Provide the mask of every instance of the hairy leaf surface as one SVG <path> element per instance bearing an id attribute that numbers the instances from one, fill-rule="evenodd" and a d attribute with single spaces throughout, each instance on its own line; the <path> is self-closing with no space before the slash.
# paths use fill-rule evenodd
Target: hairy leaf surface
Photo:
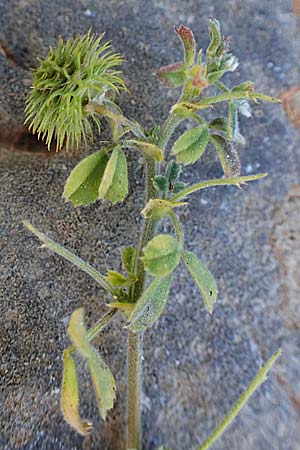
<path id="1" fill-rule="evenodd" d="M 201 156 L 205 149 L 208 143 L 209 139 L 209 134 L 208 127 L 204 123 L 185 132 L 175 143 L 172 150 L 172 154 L 176 155 L 177 161 L 182 163 L 186 165 L 195 163 Z"/>
<path id="2" fill-rule="evenodd" d="M 213 309 L 213 305 L 216 301 L 218 292 L 216 283 L 214 278 L 210 272 L 203 263 L 202 264 L 194 253 L 185 251 L 182 256 L 185 264 L 197 285 L 203 298 L 206 309 L 211 314 Z"/>
<path id="3" fill-rule="evenodd" d="M 162 312 L 167 299 L 171 281 L 171 273 L 167 277 L 163 278 L 158 277 L 153 280 L 137 302 L 129 318 L 129 324 L 128 328 L 133 332 L 144 331 L 148 327 L 152 325 Z"/>
<path id="4" fill-rule="evenodd" d="M 63 195 L 66 200 L 72 202 L 74 206 L 87 205 L 97 200 L 98 196 L 98 190 L 108 161 L 107 150 L 103 149 L 81 160 L 72 171 L 66 182 Z"/>
<path id="5" fill-rule="evenodd" d="M 174 270 L 179 263 L 180 259 L 179 245 L 177 241 L 173 236 L 160 234 L 154 237 L 147 245 L 143 250 L 144 254 L 142 258 L 146 270 L 150 272 L 151 275 L 160 277 L 164 277 Z"/>

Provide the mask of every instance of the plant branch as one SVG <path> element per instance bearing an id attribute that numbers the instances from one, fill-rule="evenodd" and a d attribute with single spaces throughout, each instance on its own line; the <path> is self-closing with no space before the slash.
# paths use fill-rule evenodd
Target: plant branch
<path id="1" fill-rule="evenodd" d="M 170 199 L 173 201 L 178 201 L 182 199 L 188 195 L 199 190 L 209 187 L 221 185 L 234 185 L 238 187 L 242 184 L 246 184 L 249 181 L 254 181 L 266 177 L 268 173 L 262 173 L 260 174 L 229 178 L 221 178 L 213 179 L 198 183 L 192 185 L 184 189 Z"/>
<path id="2" fill-rule="evenodd" d="M 88 331 L 87 336 L 89 341 L 93 340 L 99 333 L 118 311 L 117 309 L 113 309 L 109 311 L 100 319 L 99 319 L 93 327 Z M 68 347 L 65 351 L 69 354 L 76 352 L 76 348 L 73 345 Z"/>
<path id="3" fill-rule="evenodd" d="M 114 295 L 117 295 L 118 291 L 93 267 L 71 252 L 49 238 L 44 234 L 40 232 L 28 221 L 24 220 L 23 223 L 26 228 L 38 237 L 43 244 L 43 246 L 53 251 L 57 254 L 61 256 L 76 266 L 89 275 L 103 288 L 107 291 Z"/>
<path id="4" fill-rule="evenodd" d="M 183 234 L 180 223 L 175 213 L 171 210 L 168 213 L 168 215 L 173 225 L 176 235 L 178 242 L 181 248 L 183 245 Z"/>
<path id="5" fill-rule="evenodd" d="M 210 448 L 212 444 L 216 441 L 231 423 L 243 407 L 250 397 L 256 390 L 266 379 L 268 373 L 277 359 L 281 354 L 281 350 L 279 349 L 268 359 L 264 366 L 259 369 L 257 375 L 253 379 L 246 390 L 242 394 L 232 408 L 221 422 L 217 427 L 211 434 L 200 446 L 197 450 L 206 450 Z"/>

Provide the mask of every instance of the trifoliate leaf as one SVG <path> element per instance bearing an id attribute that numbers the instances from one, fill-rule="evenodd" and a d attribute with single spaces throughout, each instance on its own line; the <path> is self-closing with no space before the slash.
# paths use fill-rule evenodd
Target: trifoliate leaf
<path id="1" fill-rule="evenodd" d="M 135 248 L 131 247 L 124 247 L 122 250 L 122 256 L 121 254 L 122 260 L 122 262 L 124 270 L 129 274 L 133 274 L 134 272 L 134 268 L 136 255 L 137 251 Z"/>
<path id="2" fill-rule="evenodd" d="M 128 193 L 128 186 L 127 163 L 126 158 L 123 152 L 117 147 L 115 147 L 109 160 L 106 166 L 102 180 L 99 189 L 98 194 L 98 198 L 103 199 L 109 199 L 113 204 L 124 199 Z"/>
<path id="3" fill-rule="evenodd" d="M 161 315 L 167 299 L 171 281 L 171 274 L 164 278 L 155 278 L 144 292 L 135 305 L 133 310 L 129 318 L 129 323 L 128 328 L 133 332 L 143 331 L 154 323 L 157 318 Z"/>
<path id="4" fill-rule="evenodd" d="M 200 157 L 204 151 L 208 143 L 209 139 L 209 134 L 208 127 L 204 123 L 185 132 L 175 143 L 172 150 L 172 154 L 176 155 L 177 161 L 181 162 L 185 165 L 195 163 Z"/>
<path id="5" fill-rule="evenodd" d="M 241 172 L 241 164 L 239 156 L 237 151 L 234 146 L 233 142 L 228 142 L 222 137 L 218 135 L 211 135 L 210 140 L 214 147 L 226 178 L 231 178 L 239 176 Z"/>
<path id="6" fill-rule="evenodd" d="M 73 359 L 67 351 L 64 351 L 63 356 L 63 375 L 62 379 L 61 392 L 60 407 L 66 421 L 79 433 L 84 436 L 88 434 L 92 427 L 91 423 L 81 419 L 79 413 L 79 400 L 78 385 L 75 366 Z"/>
<path id="7" fill-rule="evenodd" d="M 83 308 L 79 308 L 72 313 L 67 331 L 72 342 L 75 347 L 88 362 L 93 385 L 97 400 L 100 413 L 102 418 L 105 419 L 107 411 L 113 407 L 115 396 L 115 381 L 109 369 L 95 349 L 89 342 L 88 335 L 83 322 L 84 317 L 83 312 Z"/>
<path id="8" fill-rule="evenodd" d="M 72 171 L 65 184 L 63 196 L 67 201 L 71 201 L 74 206 L 87 205 L 97 200 L 98 196 L 98 191 L 103 175 L 106 166 L 108 161 L 107 150 L 103 149 L 81 160 Z"/>
<path id="9" fill-rule="evenodd" d="M 165 235 L 161 234 L 154 237 L 147 245 L 143 250 L 144 254 L 142 258 L 145 268 L 151 275 L 160 277 L 164 277 L 174 270 L 177 265 L 178 265 L 180 260 L 179 245 L 176 239 L 169 235 Z"/>
<path id="10" fill-rule="evenodd" d="M 168 164 L 166 170 L 166 177 L 170 182 L 174 182 L 179 178 L 181 171 L 181 167 L 173 158 Z"/>
<path id="11" fill-rule="evenodd" d="M 183 260 L 187 268 L 192 276 L 198 287 L 202 296 L 207 311 L 211 314 L 213 309 L 213 305 L 216 301 L 218 292 L 216 283 L 212 275 L 209 271 L 204 264 L 202 264 L 194 253 L 185 251 L 182 255 Z"/>
<path id="12" fill-rule="evenodd" d="M 145 219 L 148 218 L 153 217 L 157 219 L 159 219 L 167 215 L 171 209 L 177 207 L 186 205 L 186 202 L 173 202 L 169 200 L 159 199 L 150 199 L 141 213 Z"/>
<path id="13" fill-rule="evenodd" d="M 196 46 L 194 36 L 192 30 L 188 28 L 183 25 L 178 26 L 180 27 L 175 27 L 175 31 L 180 38 L 183 46 L 184 52 L 184 58 L 185 64 L 186 66 L 190 66 L 194 63 L 195 57 Z"/>
<path id="14" fill-rule="evenodd" d="M 171 88 L 175 88 L 183 85 L 184 84 L 186 79 L 185 66 L 183 63 L 179 62 L 177 63 L 168 65 L 168 66 L 161 67 L 160 69 L 156 71 L 156 75 L 160 82 L 161 82 L 167 87 Z"/>
<path id="15" fill-rule="evenodd" d="M 159 148 L 154 144 L 148 142 L 137 140 L 131 139 L 126 142 L 131 145 L 131 144 L 139 150 L 147 157 L 149 157 L 159 162 L 163 160 L 163 154 L 161 149 Z"/>
<path id="16" fill-rule="evenodd" d="M 153 184 L 156 190 L 164 193 L 167 192 L 169 185 L 168 179 L 165 176 L 159 175 L 153 177 Z"/>

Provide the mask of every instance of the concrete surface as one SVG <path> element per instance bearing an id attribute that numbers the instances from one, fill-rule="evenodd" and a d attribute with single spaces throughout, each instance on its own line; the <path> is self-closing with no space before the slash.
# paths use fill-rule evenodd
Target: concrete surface
<path id="1" fill-rule="evenodd" d="M 143 169 L 140 160 L 130 159 L 130 195 L 122 205 L 112 207 L 106 203 L 98 203 L 87 209 L 74 209 L 61 198 L 64 181 L 79 156 L 50 156 L 22 127 L 24 99 L 30 86 L 29 67 L 35 64 L 35 57 L 44 55 L 60 34 L 64 37 L 84 32 L 90 27 L 100 34 L 104 31 L 127 60 L 123 70 L 132 95 L 122 95 L 120 103 L 128 116 L 137 118 L 149 126 L 165 118 L 178 92 L 165 90 L 152 75 L 154 69 L 177 60 L 181 49 L 171 27 L 182 22 L 192 27 L 200 45 L 207 45 L 207 19 L 214 16 L 221 21 L 224 32 L 232 36 L 232 49 L 241 61 L 240 69 L 231 77 L 233 83 L 251 79 L 262 92 L 278 96 L 284 92 L 288 116 L 280 105 L 256 104 L 252 120 L 242 120 L 242 129 L 248 144 L 241 154 L 244 174 L 267 170 L 270 177 L 241 189 L 216 187 L 191 197 L 189 210 L 182 211 L 188 246 L 206 262 L 218 281 L 220 296 L 212 318 L 206 314 L 196 289 L 183 269 L 177 270 L 168 304 L 158 324 L 145 334 L 143 420 L 145 450 L 154 450 L 163 443 L 171 450 L 192 450 L 218 422 L 255 373 L 258 367 L 280 344 L 284 353 L 269 379 L 251 400 L 229 430 L 214 446 L 214 450 L 300 450 L 300 360 L 299 244 L 300 238 L 299 131 L 295 127 L 299 103 L 294 95 L 299 84 L 299 37 L 297 25 L 298 1 L 286 0 L 212 0 L 144 0 L 140 1 L 52 0 L 0 0 L 0 158 L 1 194 L 0 347 L 1 361 L 0 448 L 4 450 L 119 450 L 124 448 L 126 334 L 119 319 L 115 320 L 96 341 L 116 377 L 118 387 L 117 404 L 105 423 L 99 421 L 88 378 L 82 370 L 82 415 L 96 421 L 96 430 L 83 440 L 64 421 L 59 410 L 59 394 L 61 375 L 61 352 L 68 343 L 65 328 L 69 316 L 76 307 L 84 305 L 90 325 L 104 311 L 105 295 L 89 278 L 54 254 L 38 248 L 38 241 L 22 228 L 21 220 L 25 218 L 53 238 L 76 252 L 104 272 L 106 266 L 117 268 L 118 247 L 136 240 L 142 204 Z M 220 168 L 212 152 L 207 152 L 186 177 L 188 181 L 220 176 Z"/>

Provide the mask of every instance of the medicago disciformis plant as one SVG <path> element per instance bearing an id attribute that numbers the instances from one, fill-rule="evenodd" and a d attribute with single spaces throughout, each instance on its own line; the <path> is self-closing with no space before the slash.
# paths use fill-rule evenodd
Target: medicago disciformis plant
<path id="1" fill-rule="evenodd" d="M 111 131 L 111 140 L 108 145 L 85 158 L 73 169 L 66 182 L 63 197 L 75 206 L 87 206 L 97 200 L 108 200 L 113 204 L 123 201 L 128 192 L 126 152 L 139 151 L 144 157 L 146 175 L 145 186 L 145 205 L 141 213 L 144 219 L 138 243 L 121 249 L 122 273 L 110 270 L 104 275 L 72 253 L 50 239 L 25 220 L 24 225 L 38 237 L 44 246 L 60 255 L 91 276 L 111 297 L 107 313 L 88 331 L 84 324 L 84 312 L 82 308 L 75 310 L 71 316 L 67 331 L 72 344 L 63 353 L 63 372 L 61 394 L 61 409 L 66 421 L 82 435 L 87 435 L 92 425 L 80 417 L 78 386 L 74 356 L 77 351 L 87 362 L 101 417 L 105 419 L 108 410 L 113 407 L 115 396 L 115 379 L 91 341 L 118 312 L 125 317 L 128 334 L 127 406 L 127 449 L 141 450 L 141 349 L 143 332 L 158 319 L 164 308 L 174 272 L 182 261 L 198 288 L 206 309 L 211 314 L 217 297 L 217 285 L 212 275 L 195 254 L 186 250 L 182 228 L 176 211 L 186 205 L 191 194 L 211 186 L 224 185 L 240 186 L 249 181 L 261 179 L 267 174 L 242 176 L 237 146 L 245 143 L 239 129 L 239 115 L 251 116 L 250 101 L 278 101 L 255 91 L 253 82 L 247 81 L 231 88 L 219 81 L 226 72 L 233 72 L 238 66 L 238 59 L 230 53 L 228 39 L 221 36 L 219 21 L 212 19 L 209 23 L 210 43 L 205 53 L 201 50 L 196 54 L 195 40 L 191 30 L 182 25 L 174 29 L 183 44 L 184 57 L 182 61 L 163 67 L 157 71 L 157 77 L 168 88 L 181 88 L 181 95 L 163 124 L 146 130 L 137 122 L 126 117 L 115 102 L 116 96 L 127 88 L 117 67 L 122 63 L 122 56 L 113 53 L 109 43 L 103 43 L 103 36 L 97 38 L 90 32 L 66 43 L 60 38 L 56 49 L 50 48 L 49 53 L 32 72 L 33 76 L 32 90 L 26 105 L 26 121 L 31 129 L 50 146 L 54 140 L 57 149 L 73 150 L 88 142 L 95 130 L 99 132 L 106 121 Z M 201 181 L 188 185 L 179 180 L 181 173 L 201 157 L 209 144 L 216 150 L 225 177 Z M 268 360 L 223 420 L 206 440 L 200 445 L 199 450 L 207 449 L 222 433 L 257 387 L 264 381 L 269 370 L 281 352 L 277 351 Z M 227 117 L 217 115 L 207 123 L 201 115 L 202 110 L 215 107 L 221 102 L 228 105 Z M 169 156 L 166 150 L 173 132 L 182 121 L 191 125 L 175 142 Z M 157 226 L 163 218 L 170 220 L 174 230 L 174 234 L 156 234 Z M 209 86 L 213 96 L 204 96 Z"/>

